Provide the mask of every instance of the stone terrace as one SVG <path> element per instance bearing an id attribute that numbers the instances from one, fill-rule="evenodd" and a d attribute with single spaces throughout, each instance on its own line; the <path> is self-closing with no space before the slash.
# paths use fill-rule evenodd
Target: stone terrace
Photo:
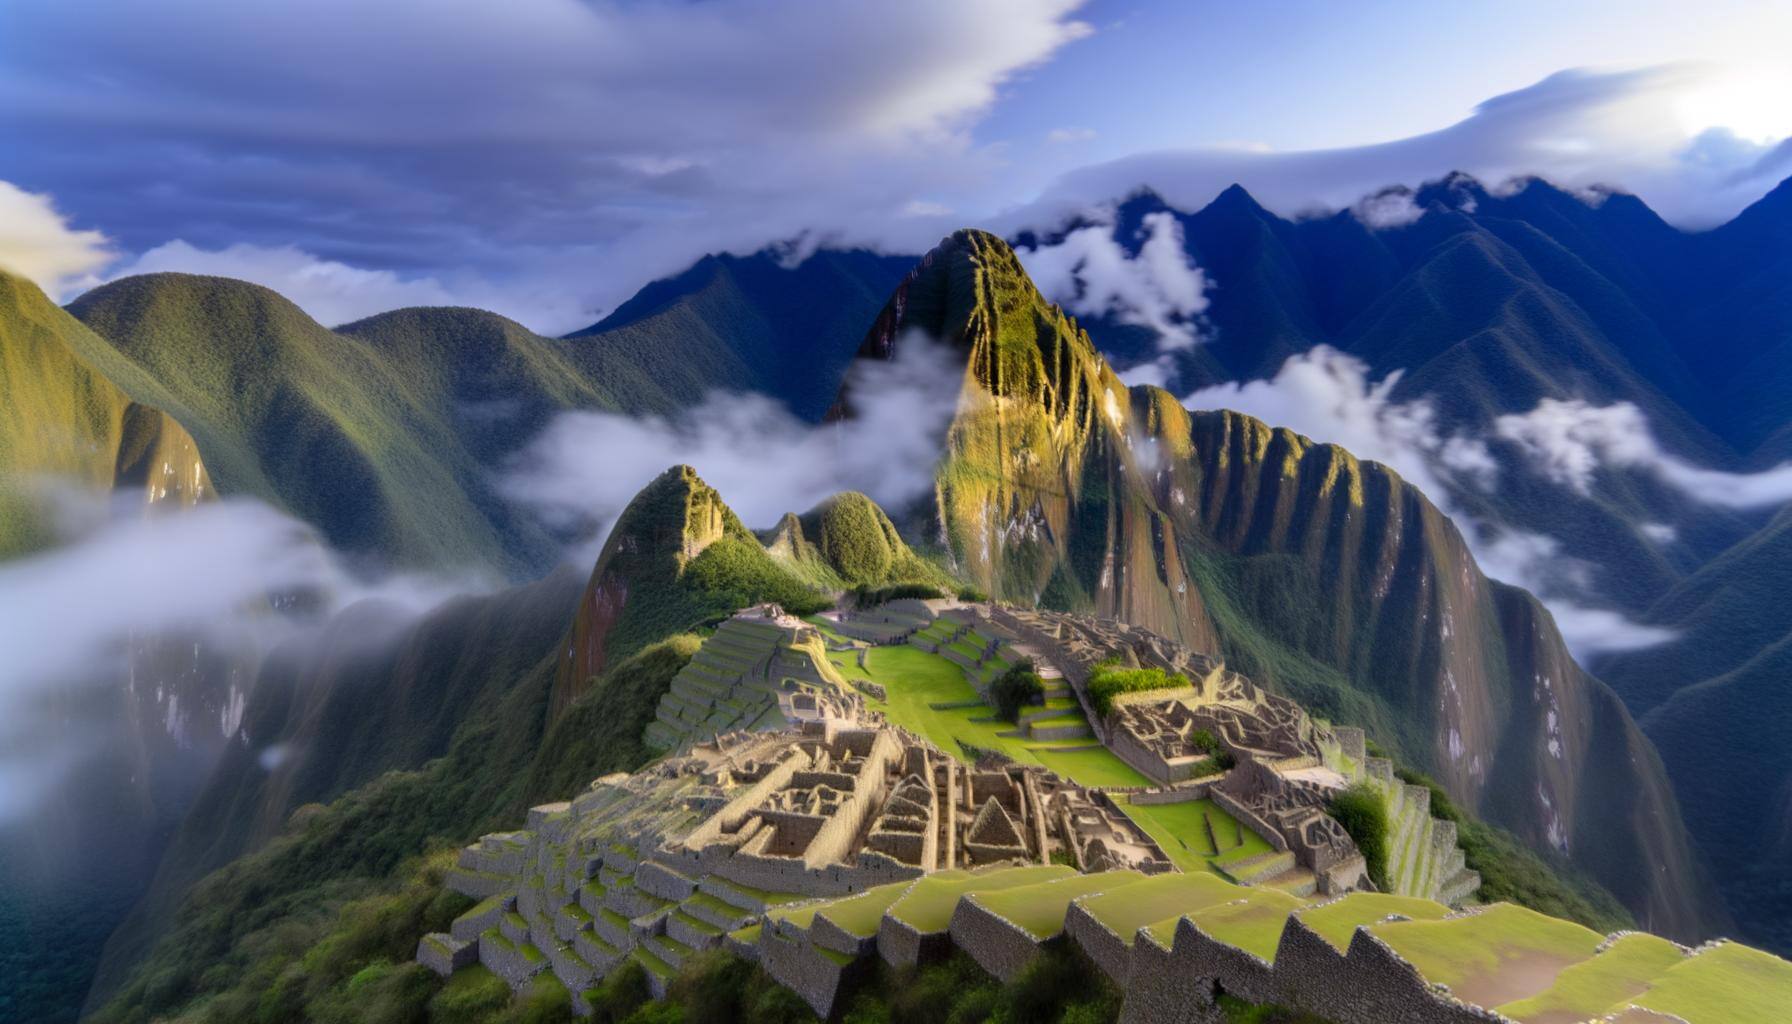
<path id="1" fill-rule="evenodd" d="M 482 902 L 455 922 L 450 933 L 427 935 L 419 945 L 417 960 L 445 975 L 476 960 L 520 990 L 542 971 L 552 971 L 584 1007 L 584 993 L 626 958 L 643 964 L 657 994 L 694 950 L 718 945 L 771 910 L 808 899 L 885 893 L 929 873 L 995 865 L 1068 863 L 1090 871 L 1117 869 L 1148 873 L 1172 870 L 1159 848 L 1124 815 L 1036 765 L 964 765 L 902 730 L 822 717 L 792 729 L 769 733 L 726 733 L 635 774 L 606 776 L 572 802 L 535 807 L 524 830 L 489 835 L 463 850 L 448 885 Z M 800 953 L 801 962 L 829 961 L 828 953 Z M 822 948 L 840 954 L 842 938 Z"/>
<path id="2" fill-rule="evenodd" d="M 812 626 L 784 614 L 775 605 L 751 608 L 723 622 L 673 681 L 644 737 L 651 750 L 671 750 L 692 739 L 707 739 L 719 733 L 739 729 L 774 729 L 793 723 L 847 715 L 858 699 L 829 663 L 821 636 Z"/>
<path id="3" fill-rule="evenodd" d="M 943 956 L 955 944 L 997 978 L 1012 979 L 1051 941 L 1073 941 L 1123 990 L 1122 1024 L 1222 1024 L 1216 994 L 1305 1010 L 1341 1024 L 1460 1024 L 1507 1021 L 1535 1024 L 1612 1020 L 1717 1024 L 1769 1024 L 1792 998 L 1792 963 L 1729 942 L 1691 950 L 1637 932 L 1603 935 L 1505 903 L 1458 913 L 1430 900 L 1359 892 L 1323 902 L 1304 901 L 1274 889 L 1239 888 L 1210 875 L 1143 876 L 1128 870 L 1087 875 L 1041 874 L 1042 868 L 1005 868 L 891 885 L 853 899 L 812 905 L 759 932 L 742 935 L 734 945 L 828 1017 L 840 992 L 874 952 L 893 963 L 914 963 L 917 933 L 940 935 L 939 921 L 949 916 L 950 926 L 926 955 Z"/>

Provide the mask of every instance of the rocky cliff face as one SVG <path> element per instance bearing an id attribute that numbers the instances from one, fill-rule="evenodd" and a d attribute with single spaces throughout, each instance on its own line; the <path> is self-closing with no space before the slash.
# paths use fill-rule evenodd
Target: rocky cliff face
<path id="1" fill-rule="evenodd" d="M 984 233 L 960 231 L 927 256 L 898 289 L 861 348 L 861 358 L 889 358 L 912 329 L 943 339 L 966 354 L 960 412 L 950 429 L 933 507 L 917 529 L 942 544 L 954 567 L 1004 599 L 1125 619 L 1225 657 L 1242 672 L 1344 722 L 1360 725 L 1442 779 L 1458 798 L 1540 847 L 1566 854 L 1622 897 L 1647 927 L 1686 938 L 1714 928 L 1709 894 L 1655 753 L 1610 691 L 1573 663 L 1547 613 L 1526 593 L 1487 580 L 1454 527 L 1425 497 L 1387 468 L 1234 413 L 1189 413 L 1159 389 L 1124 387 L 1073 320 L 1038 295 L 1005 242 Z M 853 396 L 843 393 L 835 413 L 850 416 Z"/>

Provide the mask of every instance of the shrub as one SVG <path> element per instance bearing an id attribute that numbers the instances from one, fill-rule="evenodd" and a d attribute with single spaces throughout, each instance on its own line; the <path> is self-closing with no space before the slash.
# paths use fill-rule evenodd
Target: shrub
<path id="1" fill-rule="evenodd" d="M 958 600 L 973 603 L 987 603 L 991 599 L 987 593 L 975 587 L 967 586 L 959 588 L 956 595 Z"/>
<path id="2" fill-rule="evenodd" d="M 1088 683 L 1089 694 L 1098 714 L 1104 718 L 1112 711 L 1115 697 L 1127 693 L 1187 687 L 1191 684 L 1185 676 L 1167 673 L 1161 668 L 1128 668 L 1115 664 L 1104 664 L 1096 668 Z"/>
<path id="3" fill-rule="evenodd" d="M 1377 887 L 1385 892 L 1392 891 L 1387 878 L 1389 823 L 1385 804 L 1380 791 L 1367 783 L 1359 782 L 1334 794 L 1328 808 L 1329 813 L 1341 824 L 1363 853 L 1370 878 Z"/>
<path id="4" fill-rule="evenodd" d="M 1031 705 L 1043 705 L 1045 696 L 1045 687 L 1032 659 L 1022 659 L 1003 672 L 989 685 L 989 698 L 999 717 L 1015 722 L 1022 708 Z"/>
<path id="5" fill-rule="evenodd" d="M 651 999 L 650 990 L 645 970 L 638 961 L 632 959 L 627 961 L 603 979 L 587 1000 L 594 1011 L 591 1021 L 595 1024 L 621 1024 Z"/>
<path id="6" fill-rule="evenodd" d="M 943 598 L 944 594 L 937 586 L 919 582 L 904 582 L 881 587 L 873 587 L 867 584 L 860 584 L 851 591 L 858 607 L 870 607 L 901 599 L 914 599 L 929 600 Z"/>

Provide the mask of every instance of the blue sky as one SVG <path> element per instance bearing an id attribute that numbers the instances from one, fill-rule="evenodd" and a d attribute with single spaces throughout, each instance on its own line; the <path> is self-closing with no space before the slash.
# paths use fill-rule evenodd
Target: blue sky
<path id="1" fill-rule="evenodd" d="M 1536 172 L 1573 188 L 1603 183 L 1635 191 L 1673 220 L 1696 227 L 1725 218 L 1792 171 L 1792 150 L 1772 147 L 1792 131 L 1792 78 L 1775 46 L 1792 37 L 1792 4 L 1702 3 L 1203 3 L 1126 0 L 722 0 L 658 3 L 605 0 L 263 0 L 257 3 L 10 0 L 0 7 L 0 259 L 63 297 L 122 273 L 176 269 L 246 276 L 283 290 L 328 323 L 404 304 L 482 304 L 555 333 L 588 323 L 651 278 L 676 271 L 707 250 L 749 251 L 780 239 L 917 251 L 956 225 L 1041 223 L 1149 184 L 1183 205 L 1198 205 L 1235 179 L 1280 213 L 1344 206 L 1386 184 L 1414 183 L 1459 167 L 1490 177 Z"/>

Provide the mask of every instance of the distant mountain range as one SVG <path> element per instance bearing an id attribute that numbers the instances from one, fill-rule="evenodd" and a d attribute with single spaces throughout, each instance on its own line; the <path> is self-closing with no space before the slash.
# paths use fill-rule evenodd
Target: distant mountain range
<path id="1" fill-rule="evenodd" d="M 192 899 L 200 877 L 279 836 L 302 805 L 371 794 L 380 776 L 454 758 L 461 768 L 544 773 L 538 754 L 638 652 L 748 600 L 930 573 L 1011 600 L 1128 619 L 1220 654 L 1259 682 L 1369 734 L 1563 869 L 1597 878 L 1648 928 L 1690 938 L 1739 925 L 1755 942 L 1790 949 L 1792 893 L 1775 875 L 1792 847 L 1792 695 L 1786 692 L 1792 629 L 1792 512 L 1714 505 L 1638 465 L 1600 467 L 1585 490 L 1546 477 L 1496 424 L 1550 399 L 1637 407 L 1663 451 L 1691 466 L 1742 474 L 1792 454 L 1792 183 L 1713 232 L 1682 234 L 1621 193 L 1592 202 L 1536 182 L 1496 193 L 1458 176 L 1406 196 L 1421 215 L 1379 230 L 1350 213 L 1293 222 L 1271 215 L 1236 187 L 1193 214 L 1141 193 L 1116 207 L 1112 237 L 1136 256 L 1144 217 L 1168 212 L 1212 286 L 1198 346 L 1171 353 L 1177 390 L 1274 377 L 1288 359 L 1328 345 L 1397 380 L 1387 399 L 1432 404 L 1436 430 L 1480 439 L 1499 471 L 1495 487 L 1446 475 L 1447 494 L 1424 495 L 1388 468 L 1234 412 L 1186 410 L 1169 392 L 1122 384 L 1120 371 L 1161 355 L 1155 334 L 1109 315 L 1072 319 L 1038 293 L 1007 242 L 963 231 L 920 258 L 823 251 L 790 266 L 773 254 L 707 258 L 566 339 L 543 338 L 489 312 L 403 309 L 329 331 L 270 290 L 222 279 L 157 274 L 102 286 L 60 311 L 25 282 L 0 277 L 0 407 L 0 471 L 78 478 L 95 491 L 145 487 L 149 470 L 193 478 L 181 501 L 252 495 L 295 515 L 337 549 L 385 566 L 483 569 L 518 585 L 406 625 L 400 646 L 363 661 L 287 649 L 260 666 L 236 733 L 222 729 L 184 763 L 218 766 L 185 815 L 148 895 L 110 949 L 97 996 L 119 991 Z M 824 505 L 756 538 L 717 502 L 724 545 L 696 572 L 664 540 L 685 530 L 702 483 L 656 482 L 671 498 L 632 506 L 583 587 L 554 568 L 559 543 L 498 493 L 497 472 L 562 410 L 674 415 L 715 389 L 763 391 L 809 422 L 853 414 L 842 380 L 854 359 L 889 359 L 911 327 L 951 342 L 966 363 L 965 389 L 929 499 L 906 509 Z M 1484 576 L 1469 538 L 1429 498 L 1477 525 L 1550 537 L 1584 569 L 1562 584 L 1674 639 L 1602 658 L 1584 672 L 1535 596 Z M 169 697 L 221 711 L 238 665 L 177 671 L 146 661 L 131 729 L 152 740 Z M 54 508 L 17 487 L 0 495 L 0 536 L 10 557 L 53 546 Z M 462 811 L 434 803 L 412 841 L 512 814 L 527 785 L 484 790 Z M 829 557 L 841 522 L 871 521 L 891 568 L 868 576 Z M 142 827 L 155 847 L 171 829 L 166 808 Z M 1013 240 L 1049 246 L 1062 231 Z"/>

